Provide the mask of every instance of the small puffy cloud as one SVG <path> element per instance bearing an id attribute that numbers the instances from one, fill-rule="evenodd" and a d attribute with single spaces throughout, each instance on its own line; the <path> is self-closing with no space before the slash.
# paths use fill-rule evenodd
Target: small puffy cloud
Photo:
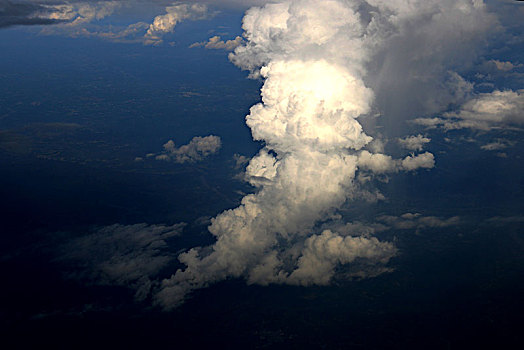
<path id="1" fill-rule="evenodd" d="M 415 136 L 408 136 L 404 138 L 399 138 L 398 141 L 401 146 L 402 147 L 408 150 L 415 151 L 422 151 L 423 148 L 425 144 L 430 142 L 432 140 L 429 138 L 425 137 L 420 134 L 419 134 Z"/>
<path id="2" fill-rule="evenodd" d="M 243 39 L 239 36 L 232 40 L 225 41 L 221 40 L 220 36 L 213 36 L 206 42 L 198 42 L 191 45 L 190 44 L 190 48 L 201 47 L 208 49 L 222 49 L 228 51 L 232 51 L 243 43 Z"/>
<path id="3" fill-rule="evenodd" d="M 210 14 L 206 5 L 204 4 L 195 3 L 193 4 L 178 4 L 166 7 L 166 14 L 156 16 L 150 25 L 144 37 L 144 44 L 157 45 L 163 42 L 162 38 L 165 34 L 173 32 L 175 27 L 180 21 L 188 19 L 196 20 L 208 18 Z"/>
<path id="4" fill-rule="evenodd" d="M 69 275 L 73 278 L 86 279 L 96 285 L 109 285 L 129 287 L 136 290 L 135 296 L 136 300 L 143 300 L 148 297 L 158 273 L 172 261 L 174 257 L 168 248 L 167 240 L 181 234 L 184 224 L 176 224 L 171 226 L 139 224 L 131 225 L 114 225 L 104 227 L 82 237 L 77 238 L 67 243 L 59 249 L 59 260 L 67 263 L 72 269 Z"/>
<path id="5" fill-rule="evenodd" d="M 378 153 L 374 154 L 367 151 L 362 151 L 359 156 L 358 161 L 359 168 L 369 170 L 375 173 L 384 173 L 396 171 L 398 168 L 398 163 L 395 159 L 394 161 L 391 156 Z"/>
<path id="6" fill-rule="evenodd" d="M 464 103 L 458 111 L 444 113 L 442 117 L 438 118 L 420 118 L 413 120 L 414 123 L 430 128 L 441 128 L 445 130 L 449 130 L 469 128 L 470 129 L 487 131 L 497 129 L 515 129 L 524 124 L 524 90 L 516 90 L 518 91 L 506 90 L 504 91 L 496 90 L 490 93 L 483 93 L 475 96 Z"/>
<path id="7" fill-rule="evenodd" d="M 270 183 L 274 179 L 277 174 L 277 161 L 266 149 L 262 149 L 257 156 L 250 160 L 245 172 L 245 179 L 255 187 L 261 187 L 262 185 Z"/>
<path id="8" fill-rule="evenodd" d="M 433 168 L 435 164 L 434 156 L 431 152 L 427 152 L 417 155 L 411 155 L 406 157 L 402 160 L 401 165 L 402 169 L 408 171 L 412 171 L 421 168 L 429 169 Z"/>
<path id="9" fill-rule="evenodd" d="M 421 168 L 430 169 L 434 167 L 435 163 L 433 154 L 429 152 L 426 152 L 422 154 L 414 155 L 413 154 L 408 156 L 403 159 L 393 159 L 391 156 L 378 153 L 374 154 L 365 150 L 359 153 L 358 162 L 359 169 L 368 170 L 374 173 L 379 174 L 402 171 L 412 171 Z"/>
<path id="10" fill-rule="evenodd" d="M 172 161 L 177 163 L 194 162 L 202 160 L 207 157 L 218 152 L 221 147 L 221 141 L 220 137 L 213 135 L 202 137 L 196 136 L 187 144 L 176 148 L 174 141 L 170 140 L 163 145 L 164 150 L 162 154 L 160 154 L 155 157 L 157 160 Z"/>

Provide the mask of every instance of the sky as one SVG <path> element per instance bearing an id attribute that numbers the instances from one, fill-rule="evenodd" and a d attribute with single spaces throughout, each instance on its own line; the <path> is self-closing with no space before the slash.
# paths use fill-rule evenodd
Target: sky
<path id="1" fill-rule="evenodd" d="M 394 0 L 181 1 L 145 0 L 122 1 L 0 0 L 0 150 L 2 205 L 0 258 L 6 282 L 2 290 L 1 325 L 16 349 L 30 347 L 39 341 L 58 347 L 69 347 L 87 334 L 96 334 L 82 346 L 165 346 L 169 344 L 234 347 L 420 348 L 461 348 L 475 344 L 512 345 L 522 340 L 517 327 L 522 309 L 524 193 L 522 132 L 524 124 L 524 3 L 499 0 L 418 1 Z"/>

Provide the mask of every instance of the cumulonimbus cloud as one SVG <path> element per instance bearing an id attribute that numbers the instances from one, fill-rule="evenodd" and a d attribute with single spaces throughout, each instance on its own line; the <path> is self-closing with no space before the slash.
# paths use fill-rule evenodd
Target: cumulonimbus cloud
<path id="1" fill-rule="evenodd" d="M 178 257 L 186 266 L 164 281 L 155 298 L 158 305 L 169 308 L 178 306 L 191 291 L 228 278 L 245 278 L 247 282 L 260 284 L 279 283 L 305 285 L 329 283 L 337 267 L 364 261 L 385 265 L 396 253 L 395 245 L 368 235 L 353 235 L 344 231 L 320 230 L 316 223 L 326 219 L 349 199 L 359 200 L 360 192 L 355 177 L 359 171 L 382 172 L 434 167 L 434 156 L 428 152 L 396 159 L 384 154 L 374 154 L 364 149 L 373 139 L 364 132 L 359 120 L 378 108 L 388 112 L 388 95 L 384 92 L 391 80 L 383 78 L 390 72 L 415 72 L 426 75 L 423 80 L 411 79 L 398 90 L 423 87 L 426 112 L 444 108 L 468 86 L 455 74 L 450 74 L 450 82 L 455 88 L 451 95 L 431 96 L 430 89 L 438 92 L 442 84 L 441 78 L 431 84 L 425 79 L 450 71 L 446 64 L 449 55 L 474 58 L 476 47 L 492 21 L 481 0 L 440 1 L 324 0 L 290 0 L 249 9 L 243 20 L 245 44 L 235 49 L 229 58 L 235 65 L 250 72 L 250 76 L 263 79 L 262 102 L 253 106 L 246 120 L 255 140 L 262 140 L 266 145 L 247 165 L 245 178 L 256 188 L 255 192 L 244 197 L 239 207 L 223 212 L 213 219 L 209 231 L 217 238 L 213 246 L 193 248 Z M 454 48 L 465 38 L 472 39 L 456 53 Z M 404 58 L 409 51 L 413 67 L 407 67 Z M 410 108 L 413 113 L 420 113 L 420 106 L 413 103 Z M 438 43 L 443 52 L 434 52 Z M 445 34 L 432 32 L 444 28 Z M 400 99 L 397 103 L 411 105 Z M 413 45 L 414 40 L 422 45 Z"/>

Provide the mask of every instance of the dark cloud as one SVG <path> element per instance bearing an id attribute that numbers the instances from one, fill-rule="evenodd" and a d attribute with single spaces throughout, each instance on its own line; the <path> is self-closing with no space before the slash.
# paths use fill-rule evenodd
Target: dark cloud
<path id="1" fill-rule="evenodd" d="M 42 17 L 37 14 L 47 12 L 47 8 L 40 4 L 25 2 L 15 2 L 7 0 L 0 0 L 0 28 L 4 28 L 17 25 L 46 25 L 60 23 L 65 20 L 54 19 Z"/>
<path id="2" fill-rule="evenodd" d="M 151 225 L 145 224 L 125 225 L 115 224 L 94 231 L 87 235 L 71 240 L 58 249 L 58 260 L 63 262 L 73 269 L 66 274 L 72 278 L 88 281 L 96 285 L 124 286 L 135 290 L 135 298 L 140 301 L 146 299 L 155 283 L 156 275 L 173 260 L 174 256 L 169 250 L 168 241 L 182 232 L 185 224 L 165 225 Z"/>

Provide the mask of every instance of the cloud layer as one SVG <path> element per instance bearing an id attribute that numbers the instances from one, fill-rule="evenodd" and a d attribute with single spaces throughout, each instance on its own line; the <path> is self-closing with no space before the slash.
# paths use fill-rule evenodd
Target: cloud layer
<path id="1" fill-rule="evenodd" d="M 167 241 L 172 238 L 181 234 L 184 224 L 178 224 L 170 226 L 158 225 L 137 224 L 128 226 L 115 224 L 94 231 L 90 234 L 73 240 L 61 247 L 60 260 L 67 263 L 69 267 L 74 267 L 69 277 L 86 279 L 95 285 L 114 285 L 127 287 L 135 290 L 135 298 L 139 301 L 146 299 L 155 283 L 158 273 L 170 263 L 174 258 L 173 254 L 169 252 Z"/>

